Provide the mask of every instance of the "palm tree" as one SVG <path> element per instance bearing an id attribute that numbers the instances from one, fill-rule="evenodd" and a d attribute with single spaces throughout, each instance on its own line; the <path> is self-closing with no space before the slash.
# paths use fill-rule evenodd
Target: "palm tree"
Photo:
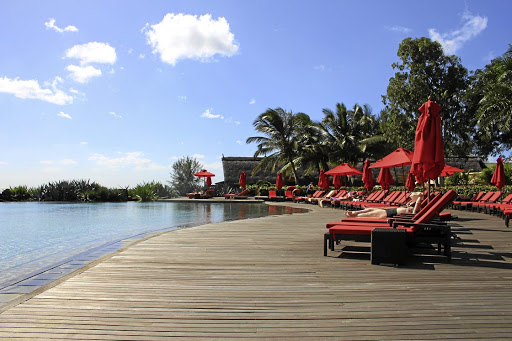
<path id="1" fill-rule="evenodd" d="M 479 106 L 477 113 L 478 121 L 478 125 L 483 132 L 492 140 L 494 135 L 496 140 L 503 144 L 505 148 L 511 148 L 512 130 L 512 44 L 503 56 L 492 61 L 491 65 L 486 66 L 482 76 L 485 92 Z"/>
<path id="2" fill-rule="evenodd" d="M 313 121 L 311 119 L 308 115 L 299 112 L 296 116 L 298 124 L 298 131 L 296 136 L 298 149 L 298 157 L 294 160 L 296 165 L 305 170 L 305 176 L 315 172 L 320 174 L 320 169 L 329 169 L 329 159 L 325 141 L 320 124 Z"/>
<path id="3" fill-rule="evenodd" d="M 280 107 L 275 109 L 269 109 L 260 115 L 253 123 L 254 129 L 265 136 L 256 136 L 247 138 L 246 143 L 257 143 L 257 150 L 254 155 L 255 157 L 264 156 L 262 160 L 252 172 L 257 172 L 262 169 L 267 169 L 271 168 L 274 173 L 277 167 L 281 167 L 278 171 L 285 174 L 291 171 L 295 179 L 297 185 L 299 185 L 299 180 L 294 160 L 298 155 L 297 133 L 298 129 L 298 121 L 295 115 L 290 111 L 286 111 Z"/>
<path id="4" fill-rule="evenodd" d="M 340 162 L 356 162 L 359 158 L 360 154 L 357 147 L 358 145 L 358 131 L 353 129 L 353 112 L 349 112 L 343 103 L 337 103 L 335 112 L 329 109 L 323 109 L 324 117 L 320 125 L 327 147 L 327 151 L 329 155 L 329 159 L 332 164 L 336 164 Z"/>

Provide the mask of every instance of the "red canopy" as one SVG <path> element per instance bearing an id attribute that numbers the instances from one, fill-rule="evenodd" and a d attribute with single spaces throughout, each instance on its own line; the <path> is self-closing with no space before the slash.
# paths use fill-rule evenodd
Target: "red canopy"
<path id="1" fill-rule="evenodd" d="M 384 189 L 389 189 L 390 185 L 393 184 L 394 180 L 389 169 L 390 168 L 381 168 L 377 181 L 381 186 Z"/>
<path id="2" fill-rule="evenodd" d="M 278 190 L 281 190 L 284 184 L 283 178 L 281 173 L 279 171 L 277 174 L 276 182 L 276 186 Z"/>
<path id="3" fill-rule="evenodd" d="M 321 169 L 319 177 L 318 186 L 326 191 L 328 190 L 329 186 L 328 178 L 327 174 L 324 169 Z"/>
<path id="4" fill-rule="evenodd" d="M 362 180 L 367 191 L 370 192 L 373 188 L 375 184 L 374 183 L 372 173 L 370 167 L 370 160 L 366 159 L 363 166 L 363 173 Z"/>
<path id="5" fill-rule="evenodd" d="M 414 153 L 411 151 L 401 147 L 394 151 L 383 158 L 377 161 L 372 165 L 368 168 L 385 168 L 402 166 L 411 164 L 413 159 Z"/>
<path id="6" fill-rule="evenodd" d="M 415 141 L 415 149 L 412 164 L 412 172 L 418 181 L 422 183 L 428 180 L 437 178 L 440 174 L 444 166 L 444 144 L 442 138 L 440 117 L 439 113 L 442 107 L 429 99 L 427 102 L 422 105 L 419 109 L 421 113 L 416 130 Z"/>
<path id="7" fill-rule="evenodd" d="M 239 183 L 240 187 L 244 188 L 245 190 L 246 186 L 246 175 L 244 171 L 241 171 L 239 179 Z"/>
<path id="8" fill-rule="evenodd" d="M 409 171 L 405 185 L 411 193 L 413 191 L 416 185 L 415 182 L 415 178 L 413 174 Z"/>
<path id="9" fill-rule="evenodd" d="M 440 176 L 445 177 L 450 176 L 456 173 L 461 172 L 465 172 L 464 170 L 445 164 L 445 165 L 443 169 L 440 174 Z"/>
<path id="10" fill-rule="evenodd" d="M 497 162 L 496 168 L 492 177 L 491 182 L 493 184 L 500 190 L 504 187 L 505 183 L 505 178 L 503 160 L 501 157 L 498 157 Z"/>
<path id="11" fill-rule="evenodd" d="M 203 177 L 212 177 L 216 175 L 203 169 L 199 172 L 194 174 L 194 176 Z"/>
<path id="12" fill-rule="evenodd" d="M 355 175 L 362 174 L 362 172 L 346 163 L 342 163 L 336 167 L 326 172 L 325 173 L 325 174 L 330 175 Z"/>
<path id="13" fill-rule="evenodd" d="M 337 175 L 334 175 L 333 178 L 333 187 L 334 185 L 335 189 L 339 189 L 342 185 L 342 183 L 341 176 Z"/>

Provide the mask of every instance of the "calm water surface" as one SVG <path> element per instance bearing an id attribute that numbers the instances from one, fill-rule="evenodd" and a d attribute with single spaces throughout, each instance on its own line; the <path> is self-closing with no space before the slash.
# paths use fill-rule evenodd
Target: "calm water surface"
<path id="1" fill-rule="evenodd" d="M 259 204 L 189 203 L 161 202 L 143 203 L 50 203 L 29 202 L 25 203 L 0 203 L 0 285 L 83 252 L 105 244 L 142 234 L 172 229 L 181 226 L 202 224 L 229 220 L 259 217 L 274 214 L 292 213 L 297 210 L 288 207 L 270 206 Z"/>

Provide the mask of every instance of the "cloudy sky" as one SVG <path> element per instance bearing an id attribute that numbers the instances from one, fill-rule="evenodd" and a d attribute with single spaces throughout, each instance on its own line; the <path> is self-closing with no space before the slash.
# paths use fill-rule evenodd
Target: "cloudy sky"
<path id="1" fill-rule="evenodd" d="M 93 1 L 3 1 L 0 7 L 0 53 L 0 188 L 21 185 L 36 186 L 51 181 L 69 179 L 91 179 L 109 187 L 132 186 L 145 181 L 168 181 L 171 164 L 183 156 L 194 156 L 210 171 L 218 175 L 214 180 L 223 180 L 221 156 L 252 156 L 256 145 L 246 145 L 245 138 L 255 135 L 251 122 L 268 108 L 280 107 L 295 112 L 305 112 L 316 120 L 322 119 L 322 108 L 333 108 L 338 101 L 350 107 L 357 103 L 370 105 L 376 115 L 382 108 L 381 97 L 393 72 L 391 64 L 397 61 L 396 53 L 400 42 L 407 37 L 429 37 L 440 42 L 447 53 L 459 55 L 464 66 L 470 70 L 484 67 L 491 59 L 504 54 L 510 42 L 512 2 L 506 1 L 299 1 Z"/>

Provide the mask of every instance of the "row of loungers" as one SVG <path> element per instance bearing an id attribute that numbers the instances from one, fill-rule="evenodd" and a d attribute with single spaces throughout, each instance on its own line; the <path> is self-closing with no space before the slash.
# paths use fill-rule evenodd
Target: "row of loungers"
<path id="1" fill-rule="evenodd" d="M 452 189 L 443 194 L 434 194 L 418 213 L 411 215 L 402 215 L 391 218 L 384 219 L 370 218 L 357 218 L 349 217 L 339 221 L 331 222 L 326 224 L 327 231 L 324 236 L 324 256 L 327 256 L 329 250 L 334 251 L 334 246 L 344 240 L 372 242 L 372 263 L 378 264 L 380 261 L 374 255 L 374 248 L 377 248 L 377 243 L 374 244 L 374 237 L 378 235 L 386 235 L 393 238 L 400 237 L 404 239 L 404 244 L 402 248 L 392 244 L 382 246 L 387 253 L 399 252 L 407 246 L 414 246 L 421 243 L 436 244 L 440 253 L 442 248 L 449 262 L 451 259 L 451 244 L 452 234 L 450 225 L 440 219 L 439 216 L 442 210 L 452 202 L 456 196 L 456 192 Z"/>
<path id="2" fill-rule="evenodd" d="M 455 201 L 451 204 L 454 209 L 475 211 L 498 216 L 503 218 L 507 227 L 509 227 L 509 222 L 512 215 L 512 192 L 499 200 L 503 195 L 503 191 L 493 191 L 485 192 L 483 191 L 476 194 L 471 200 L 465 201 Z"/>

